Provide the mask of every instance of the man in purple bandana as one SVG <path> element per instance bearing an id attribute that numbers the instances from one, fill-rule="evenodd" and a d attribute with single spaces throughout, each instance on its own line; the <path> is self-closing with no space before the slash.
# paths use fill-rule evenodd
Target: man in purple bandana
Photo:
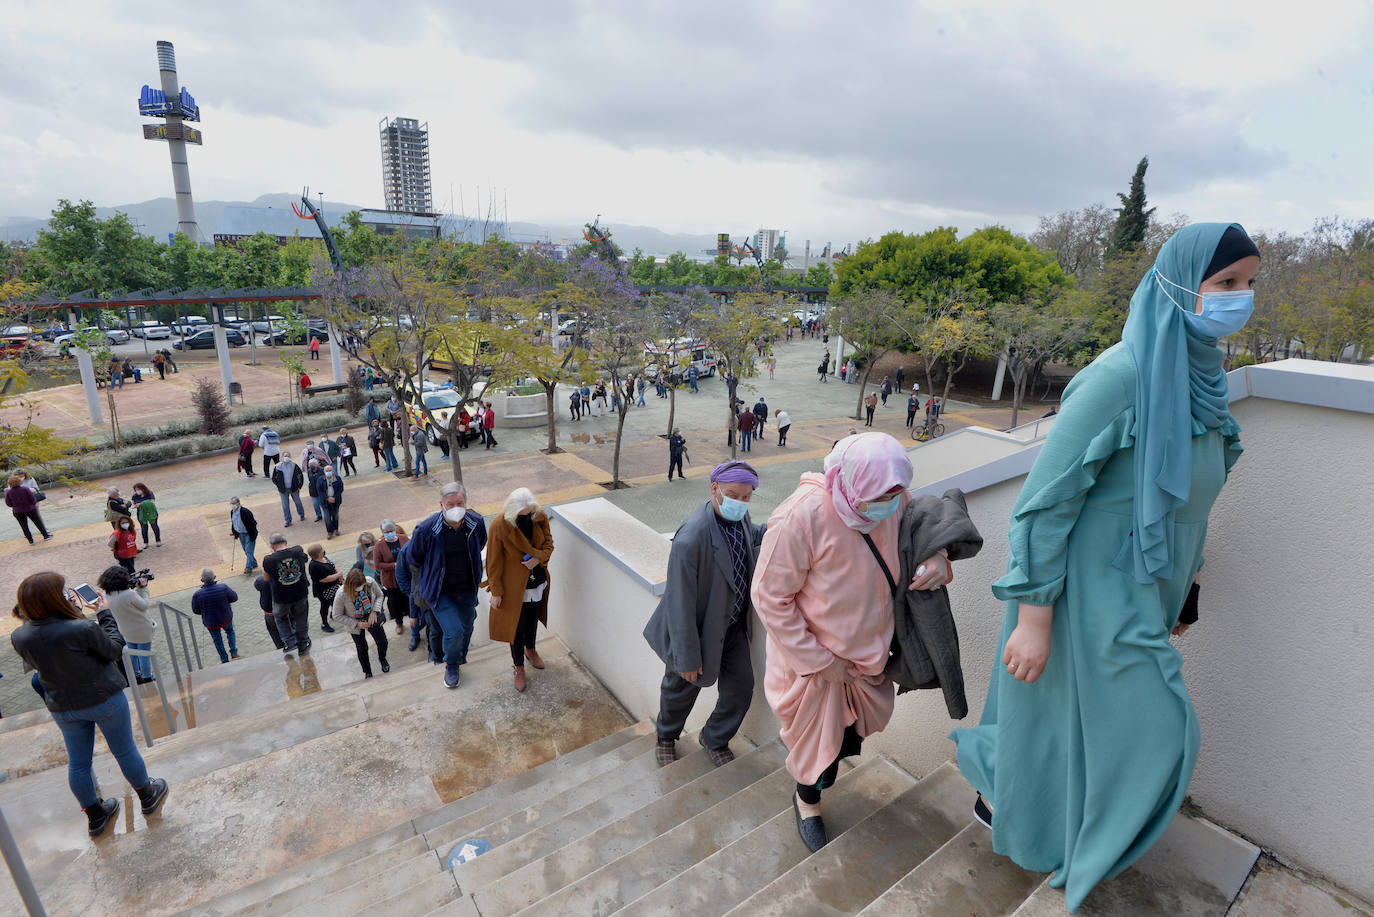
<path id="1" fill-rule="evenodd" d="M 717 683 L 718 701 L 699 738 L 717 768 L 735 758 L 729 747 L 747 712 L 753 695 L 754 676 L 749 649 L 750 589 L 759 546 L 767 526 L 752 523 L 747 515 L 751 498 L 760 481 L 755 470 L 744 461 L 728 461 L 716 467 L 711 474 L 711 498 L 689 516 L 674 536 L 668 564 L 667 588 L 644 631 L 645 639 L 665 664 L 657 729 L 656 761 L 662 767 L 676 759 L 675 747 L 701 688 Z"/>

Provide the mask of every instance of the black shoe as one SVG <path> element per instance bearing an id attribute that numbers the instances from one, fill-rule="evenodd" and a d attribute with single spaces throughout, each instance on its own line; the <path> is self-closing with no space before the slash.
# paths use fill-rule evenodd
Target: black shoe
<path id="1" fill-rule="evenodd" d="M 119 801 L 115 799 L 102 799 L 92 806 L 84 810 L 88 817 L 88 833 L 90 837 L 97 838 L 103 835 L 108 827 L 112 825 L 119 810 Z"/>
<path id="2" fill-rule="evenodd" d="M 284 523 L 284 527 L 291 527 L 293 523 L 291 521 L 287 521 Z"/>
<path id="3" fill-rule="evenodd" d="M 812 853 L 817 852 L 828 843 L 828 838 L 823 820 L 820 816 L 805 818 L 801 816 L 796 795 L 793 793 L 793 803 L 798 833 L 803 842 Z"/>
<path id="4" fill-rule="evenodd" d="M 167 782 L 160 778 L 152 778 L 147 785 L 136 789 L 140 800 L 142 813 L 147 816 L 156 814 L 164 803 L 169 791 Z"/>
<path id="5" fill-rule="evenodd" d="M 155 678 L 151 676 L 144 676 L 138 675 L 136 678 L 136 683 L 141 685 L 155 682 Z"/>
<path id="6" fill-rule="evenodd" d="M 364 679 L 370 679 L 374 677 L 372 672 L 365 672 L 364 675 Z"/>
<path id="7" fill-rule="evenodd" d="M 992 830 L 993 813 L 986 803 L 981 794 L 977 794 L 973 810 L 975 819 L 985 827 Z"/>
<path id="8" fill-rule="evenodd" d="M 408 651 L 413 652 L 418 648 L 420 641 L 419 635 L 413 635 L 410 639 L 408 646 Z"/>
<path id="9" fill-rule="evenodd" d="M 391 669 L 390 664 L 384 661 L 381 664 L 381 671 L 384 673 L 389 673 Z"/>
<path id="10" fill-rule="evenodd" d="M 326 633 L 332 633 L 336 631 L 332 626 L 325 624 L 321 625 L 321 630 Z"/>

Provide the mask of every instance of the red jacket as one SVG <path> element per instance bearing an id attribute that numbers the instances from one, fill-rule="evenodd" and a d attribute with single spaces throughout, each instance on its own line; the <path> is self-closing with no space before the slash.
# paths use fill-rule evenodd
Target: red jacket
<path id="1" fill-rule="evenodd" d="M 311 380 L 308 374 L 302 373 L 299 380 L 300 387 L 303 391 L 311 385 Z"/>
<path id="2" fill-rule="evenodd" d="M 496 415 L 493 408 L 487 408 L 483 414 L 482 422 L 485 429 L 489 430 L 494 429 Z"/>
<path id="3" fill-rule="evenodd" d="M 755 427 L 757 419 L 753 413 L 749 411 L 744 411 L 739 415 L 738 422 L 738 430 L 742 432 L 751 432 Z"/>
<path id="4" fill-rule="evenodd" d="M 133 526 L 128 529 L 120 528 L 115 533 L 116 543 L 112 553 L 118 559 L 134 558 L 138 553 L 137 538 Z"/>

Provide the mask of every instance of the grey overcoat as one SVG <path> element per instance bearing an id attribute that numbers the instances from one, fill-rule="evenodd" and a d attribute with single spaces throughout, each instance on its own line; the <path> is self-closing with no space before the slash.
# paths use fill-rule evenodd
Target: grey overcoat
<path id="1" fill-rule="evenodd" d="M 669 557 L 666 590 L 643 632 L 645 639 L 671 672 L 689 672 L 701 668 L 703 672 L 696 685 L 712 685 L 717 680 L 730 610 L 735 597 L 730 550 L 718 523 L 712 501 L 708 500 L 685 520 L 674 536 Z M 757 559 L 758 549 L 767 526 L 753 524 L 747 514 L 743 521 L 749 576 L 751 582 Z M 744 616 L 746 635 L 749 631 L 752 602 L 746 592 Z"/>
<path id="2" fill-rule="evenodd" d="M 940 497 L 922 496 L 911 499 L 904 513 L 899 536 L 900 564 L 893 647 L 885 672 L 898 686 L 898 693 L 921 688 L 942 688 L 950 718 L 962 719 L 968 711 L 957 633 L 946 587 L 928 591 L 909 591 L 906 587 L 915 575 L 915 567 L 944 547 L 951 561 L 972 557 L 980 551 L 984 541 L 968 514 L 963 492 L 953 488 Z"/>

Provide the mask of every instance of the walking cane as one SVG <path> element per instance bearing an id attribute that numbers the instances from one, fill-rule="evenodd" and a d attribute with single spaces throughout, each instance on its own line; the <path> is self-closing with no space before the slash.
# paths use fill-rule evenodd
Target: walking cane
<path id="1" fill-rule="evenodd" d="M 232 573 L 235 568 L 235 562 L 238 540 L 236 537 L 231 545 L 231 551 L 230 572 Z"/>

